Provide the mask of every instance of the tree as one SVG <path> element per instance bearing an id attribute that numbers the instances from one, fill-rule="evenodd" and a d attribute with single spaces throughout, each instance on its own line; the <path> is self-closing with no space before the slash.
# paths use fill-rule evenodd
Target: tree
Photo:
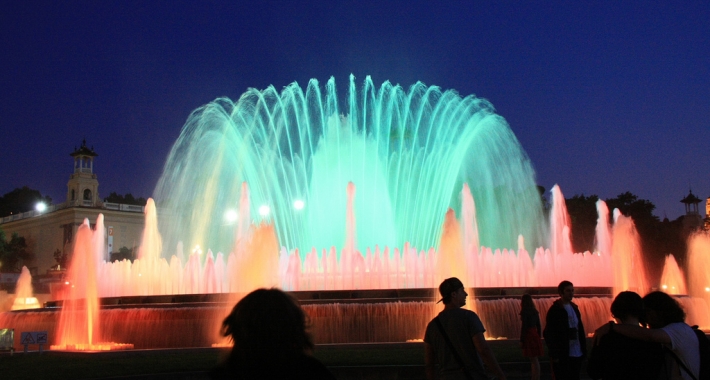
<path id="1" fill-rule="evenodd" d="M 109 196 L 103 199 L 104 202 L 113 203 L 125 204 L 145 206 L 147 202 L 145 198 L 141 197 L 136 199 L 130 192 L 124 195 L 120 195 L 115 192 L 111 192 Z"/>
<path id="2" fill-rule="evenodd" d="M 549 201 L 545 195 L 547 191 L 546 191 L 545 187 L 544 187 L 540 185 L 536 185 L 537 189 L 540 195 L 540 198 L 544 213 L 548 214 L 552 206 L 551 205 Z"/>
<path id="3" fill-rule="evenodd" d="M 20 272 L 21 266 L 25 261 L 30 261 L 34 259 L 34 255 L 27 250 L 27 245 L 24 237 L 20 237 L 17 233 L 13 233 L 10 240 L 6 242 L 6 236 L 4 231 L 0 228 L 0 272 Z"/>
<path id="4" fill-rule="evenodd" d="M 48 196 L 42 196 L 38 190 L 31 189 L 25 185 L 24 187 L 15 189 L 1 197 L 0 198 L 0 217 L 4 217 L 9 215 L 21 213 L 34 210 L 38 202 L 43 202 L 47 205 L 51 205 L 52 199 Z"/>
<path id="5" fill-rule="evenodd" d="M 641 239 L 641 245 L 650 275 L 654 274 L 662 268 L 665 257 L 668 253 L 673 253 L 680 265 L 682 265 L 686 252 L 669 252 L 662 249 L 670 241 L 679 238 L 671 233 L 671 229 L 666 230 L 669 234 L 665 236 L 660 236 L 661 228 L 661 223 L 658 217 L 654 215 L 655 205 L 651 202 L 644 199 L 640 199 L 635 195 L 629 192 L 620 194 L 615 198 L 605 200 L 610 210 L 617 208 L 625 215 L 632 218 Z M 677 246 L 677 244 L 671 242 L 670 246 Z"/>
<path id="6" fill-rule="evenodd" d="M 596 204 L 599 199 L 597 195 L 592 195 L 588 196 L 580 195 L 576 195 L 571 198 L 565 199 L 568 212 L 570 217 L 571 227 L 571 240 L 574 252 L 593 251 L 595 242 L 595 235 L 598 216 L 596 208 Z"/>
<path id="7" fill-rule="evenodd" d="M 67 252 L 63 252 L 59 249 L 57 249 L 53 254 L 54 258 L 58 265 L 58 269 L 67 269 L 68 261 L 69 263 L 70 256 Z"/>
<path id="8" fill-rule="evenodd" d="M 123 260 L 127 260 L 132 262 L 135 258 L 134 253 L 134 249 L 130 248 L 130 249 L 124 246 L 120 248 L 118 252 L 112 252 L 110 258 L 111 262 L 119 261 Z"/>
<path id="9" fill-rule="evenodd" d="M 686 259 L 686 241 L 688 233 L 683 230 L 682 217 L 672 221 L 665 220 L 661 222 L 658 217 L 654 215 L 655 205 L 648 200 L 640 199 L 630 192 L 625 192 L 605 201 L 611 213 L 615 209 L 619 209 L 621 213 L 633 219 L 640 238 L 645 261 L 650 278 L 659 278 L 664 264 L 666 255 L 673 254 L 680 266 L 684 266 Z M 574 250 L 578 252 L 593 249 L 597 216 L 596 203 L 599 198 L 595 195 L 587 197 L 583 195 L 577 195 L 566 200 L 568 211 L 571 221 L 571 238 Z"/>
<path id="10" fill-rule="evenodd" d="M 632 217 L 638 228 L 642 225 L 644 227 L 654 225 L 660 221 L 658 217 L 652 214 L 655 209 L 655 205 L 648 200 L 640 199 L 635 195 L 627 191 L 619 195 L 615 198 L 612 198 L 605 200 L 610 211 L 617 207 L 624 215 Z"/>

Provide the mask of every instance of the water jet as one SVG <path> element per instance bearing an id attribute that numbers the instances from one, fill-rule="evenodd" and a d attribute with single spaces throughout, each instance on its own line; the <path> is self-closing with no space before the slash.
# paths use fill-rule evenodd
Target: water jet
<path id="1" fill-rule="evenodd" d="M 457 275 L 476 295 L 475 305 L 492 337 L 516 337 L 520 291 L 533 292 L 540 312 L 545 312 L 554 298 L 554 286 L 567 278 L 586 293 L 580 300 L 589 329 L 608 320 L 610 297 L 619 290 L 649 291 L 634 221 L 615 211 L 612 224 L 606 204 L 598 202 L 597 246 L 593 252 L 573 253 L 569 237 L 570 223 L 561 189 L 553 187 L 549 221 L 542 207 L 531 162 L 505 121 L 486 100 L 416 83 L 407 91 L 386 81 L 378 89 L 368 76 L 359 92 L 351 75 L 344 103 L 339 102 L 333 78 L 323 88 L 313 79 L 303 89 L 294 83 L 283 89 L 247 90 L 236 102 L 222 97 L 192 112 L 168 158 L 154 194 L 146 206 L 145 229 L 137 260 L 106 263 L 96 255 L 104 226 L 97 220 L 97 229 L 81 228 L 74 249 L 89 252 L 80 267 L 95 268 L 93 273 L 57 291 L 54 298 L 63 301 L 37 311 L 0 314 L 2 325 L 31 323 L 59 333 L 57 341 L 67 345 L 68 331 L 82 329 L 81 343 L 95 339 L 122 341 L 131 335 L 136 348 L 208 346 L 218 341 L 218 324 L 240 295 L 259 287 L 278 286 L 299 296 L 313 323 L 317 343 L 405 341 L 420 338 L 428 320 L 436 314 L 435 289 L 443 278 Z M 75 298 L 83 301 L 80 313 L 92 316 L 81 327 L 58 327 L 57 308 L 65 309 Z M 84 297 L 71 296 L 71 286 L 85 288 Z M 178 337 L 180 331 L 192 331 L 191 337 Z M 352 299 L 353 292 L 370 296 Z"/>

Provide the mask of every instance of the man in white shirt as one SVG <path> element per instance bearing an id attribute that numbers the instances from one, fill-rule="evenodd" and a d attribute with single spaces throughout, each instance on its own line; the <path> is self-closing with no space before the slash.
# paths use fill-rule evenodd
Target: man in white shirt
<path id="1" fill-rule="evenodd" d="M 586 336 L 580 312 L 576 304 L 572 302 L 574 295 L 574 285 L 569 281 L 562 281 L 558 286 L 559 299 L 555 301 L 548 311 L 546 317 L 546 324 L 543 334 L 556 380 L 579 380 L 582 360 L 586 354 Z"/>

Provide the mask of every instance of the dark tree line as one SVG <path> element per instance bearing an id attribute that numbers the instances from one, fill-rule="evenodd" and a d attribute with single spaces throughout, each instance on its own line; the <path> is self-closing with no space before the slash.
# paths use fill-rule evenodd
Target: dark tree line
<path id="1" fill-rule="evenodd" d="M 678 262 L 679 266 L 684 267 L 686 260 L 687 239 L 692 231 L 683 227 L 683 216 L 671 221 L 667 219 L 661 220 L 653 214 L 655 206 L 650 200 L 641 199 L 628 191 L 613 198 L 605 199 L 609 212 L 609 220 L 613 224 L 613 209 L 618 209 L 625 215 L 633 219 L 640 238 L 649 277 L 656 278 L 660 277 L 666 255 L 673 254 Z M 575 252 L 592 251 L 594 247 L 596 227 L 598 217 L 596 203 L 600 198 L 596 195 L 586 196 L 582 194 L 566 199 L 566 203 L 571 221 L 571 240 Z"/>
<path id="2" fill-rule="evenodd" d="M 27 245 L 24 237 L 20 237 L 17 233 L 12 234 L 11 238 L 8 240 L 4 231 L 0 228 L 0 272 L 20 272 L 23 261 L 31 261 L 34 257 L 33 253 L 27 250 Z"/>
<path id="3" fill-rule="evenodd" d="M 118 194 L 115 192 L 111 192 L 109 196 L 103 199 L 104 202 L 113 203 L 125 204 L 145 206 L 148 201 L 142 197 L 136 198 L 130 193 L 123 195 Z"/>
<path id="4" fill-rule="evenodd" d="M 133 248 L 128 248 L 124 246 L 120 248 L 118 252 L 112 252 L 110 256 L 110 261 L 112 262 L 126 260 L 133 262 L 135 259 L 135 249 Z"/>
<path id="5" fill-rule="evenodd" d="M 52 204 L 52 199 L 48 196 L 42 196 L 38 190 L 31 189 L 25 185 L 24 187 L 15 189 L 3 195 L 0 199 L 0 217 L 27 212 L 35 209 L 37 203 L 42 202 L 48 206 Z"/>

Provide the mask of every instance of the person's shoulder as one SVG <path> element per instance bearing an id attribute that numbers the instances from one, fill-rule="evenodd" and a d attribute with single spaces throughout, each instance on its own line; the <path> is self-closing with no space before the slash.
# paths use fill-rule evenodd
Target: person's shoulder
<path id="1" fill-rule="evenodd" d="M 437 318 L 446 318 L 446 310 L 442 310 L 442 311 L 438 313 L 435 317 L 430 320 L 427 326 L 429 326 L 435 324 Z"/>
<path id="2" fill-rule="evenodd" d="M 436 318 L 440 317 L 438 315 L 430 321 L 428 323 L 425 330 L 424 341 L 426 343 L 431 343 L 432 335 L 432 334 L 436 334 L 433 332 L 439 328 L 436 325 Z"/>
<path id="3" fill-rule="evenodd" d="M 660 328 L 664 331 L 669 335 L 672 336 L 678 336 L 682 340 L 689 339 L 695 335 L 693 328 L 684 322 L 674 322 Z"/>
<path id="4" fill-rule="evenodd" d="M 564 308 L 564 306 L 561 299 L 556 299 L 550 306 L 548 310 L 553 312 L 556 311 L 563 310 Z"/>
<path id="5" fill-rule="evenodd" d="M 473 311 L 467 309 L 461 308 L 452 309 L 444 310 L 437 316 L 440 318 L 447 321 L 452 320 L 480 320 L 479 316 Z M 433 319 L 430 324 L 434 322 Z"/>
<path id="6" fill-rule="evenodd" d="M 471 318 L 480 319 L 478 315 L 478 314 L 471 310 L 462 308 L 458 308 L 460 309 L 456 309 L 456 314 L 464 317 L 469 319 Z"/>
<path id="7" fill-rule="evenodd" d="M 668 330 L 681 331 L 692 332 L 692 327 L 691 327 L 687 324 L 684 322 L 673 322 L 675 323 L 670 323 L 665 326 L 661 327 L 662 330 Z"/>
<path id="8" fill-rule="evenodd" d="M 438 316 L 428 322 L 426 327 L 426 331 L 427 331 L 431 330 L 435 323 L 436 323 L 435 320 Z"/>

